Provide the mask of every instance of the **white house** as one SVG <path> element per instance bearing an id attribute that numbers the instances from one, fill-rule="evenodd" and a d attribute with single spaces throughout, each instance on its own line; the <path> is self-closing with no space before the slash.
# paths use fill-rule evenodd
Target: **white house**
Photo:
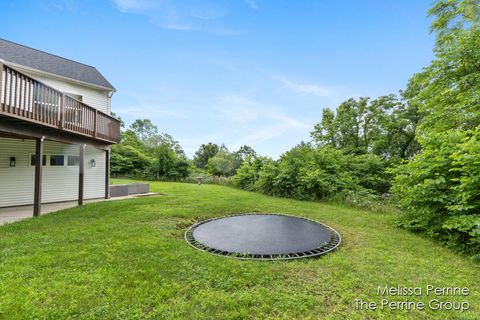
<path id="1" fill-rule="evenodd" d="M 77 200 L 80 205 L 84 199 L 109 198 L 109 150 L 111 145 L 120 141 L 120 125 L 118 120 L 111 116 L 111 96 L 116 90 L 94 67 L 8 41 L 0 38 L 0 207 L 16 206 L 34 204 L 34 215 L 39 215 L 42 203 Z"/>

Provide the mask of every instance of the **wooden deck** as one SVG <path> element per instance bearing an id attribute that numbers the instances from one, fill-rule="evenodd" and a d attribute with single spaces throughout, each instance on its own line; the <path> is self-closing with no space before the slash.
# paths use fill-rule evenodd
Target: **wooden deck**
<path id="1" fill-rule="evenodd" d="M 120 122 L 113 117 L 68 95 L 32 78 L 9 66 L 0 62 L 1 75 L 0 80 L 0 115 L 19 120 L 27 121 L 33 124 L 60 130 L 69 134 L 73 134 L 90 138 L 109 144 L 118 143 L 120 139 Z"/>

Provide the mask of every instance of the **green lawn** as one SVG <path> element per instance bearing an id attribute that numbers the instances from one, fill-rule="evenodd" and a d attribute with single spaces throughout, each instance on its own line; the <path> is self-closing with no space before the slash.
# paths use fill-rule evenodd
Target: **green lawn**
<path id="1" fill-rule="evenodd" d="M 276 198 L 220 186 L 153 182 L 150 189 L 165 195 L 159 196 L 91 204 L 0 227 L 0 319 L 176 319 L 232 319 L 255 318 L 290 319 L 302 318 L 323 319 L 402 319 L 407 316 L 416 319 L 480 319 L 480 266 L 469 259 L 455 254 L 432 241 L 392 226 L 393 214 L 379 214 L 338 206 Z M 193 249 L 183 239 L 184 230 L 196 220 L 242 212 L 264 212 L 300 215 L 326 223 L 341 233 L 344 241 L 337 251 L 316 259 L 281 262 L 243 261 L 216 256 Z M 466 297 L 439 297 L 444 301 L 468 301 L 471 307 L 468 312 L 438 311 L 392 311 L 388 310 L 362 311 L 355 310 L 354 298 L 380 302 L 376 292 L 378 285 L 425 287 L 429 285 L 468 287 L 472 293 Z M 409 300 L 427 302 L 435 297 L 424 295 Z M 403 300 L 403 297 L 390 297 L 391 300 Z"/>

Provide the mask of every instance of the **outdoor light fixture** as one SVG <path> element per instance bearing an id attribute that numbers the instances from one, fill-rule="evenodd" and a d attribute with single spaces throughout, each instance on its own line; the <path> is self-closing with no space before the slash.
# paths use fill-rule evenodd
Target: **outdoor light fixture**
<path id="1" fill-rule="evenodd" d="M 96 163 L 95 159 L 91 159 L 90 161 L 90 165 L 92 168 L 96 167 Z"/>
<path id="2" fill-rule="evenodd" d="M 15 167 L 16 163 L 16 158 L 14 157 L 10 157 L 10 167 Z"/>

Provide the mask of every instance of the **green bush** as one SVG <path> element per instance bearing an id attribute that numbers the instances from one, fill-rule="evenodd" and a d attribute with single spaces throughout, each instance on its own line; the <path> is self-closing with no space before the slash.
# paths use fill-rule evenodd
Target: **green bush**
<path id="1" fill-rule="evenodd" d="M 129 145 L 115 145 L 112 147 L 111 160 L 111 171 L 112 175 L 117 176 L 122 175 L 135 176 L 144 178 L 153 162 L 153 159 L 147 155 L 141 150 Z"/>
<path id="2" fill-rule="evenodd" d="M 440 43 L 435 49 L 436 59 L 420 73 L 416 75 L 410 80 L 409 87 L 416 87 L 418 92 L 413 100 L 425 115 L 419 128 L 421 133 L 419 141 L 423 150 L 409 162 L 392 171 L 396 176 L 393 190 L 401 197 L 400 205 L 406 213 L 399 224 L 405 228 L 424 232 L 443 241 L 447 245 L 463 252 L 479 254 L 480 250 L 480 149 L 479 141 L 480 119 L 479 101 L 480 71 L 478 64 L 480 60 L 480 29 L 476 26 L 470 30 L 458 30 L 446 41 Z"/>
<path id="3" fill-rule="evenodd" d="M 271 162 L 270 158 L 262 157 L 252 157 L 248 156 L 244 161 L 241 166 L 237 169 L 236 174 L 232 180 L 234 185 L 240 188 L 251 191 L 255 191 L 255 184 L 259 179 L 259 174 L 266 163 Z"/>
<path id="4" fill-rule="evenodd" d="M 255 158 L 246 160 L 233 178 L 234 184 L 242 189 L 257 191 L 271 195 L 307 200 L 319 200 L 329 198 L 344 190 L 349 190 L 371 194 L 384 192 L 388 187 L 388 178 L 384 172 L 384 163 L 379 156 L 371 155 L 346 155 L 339 150 L 329 147 L 314 147 L 309 144 L 303 143 L 284 153 L 277 162 L 267 158 Z"/>
<path id="5" fill-rule="evenodd" d="M 466 252 L 480 252 L 480 133 L 480 126 L 474 131 L 447 130 L 449 131 L 430 134 L 423 142 L 424 150 L 411 161 L 393 170 L 396 175 L 393 190 L 401 197 L 400 206 L 405 212 L 398 225 L 408 229 L 425 232 L 432 236 L 440 239 L 450 246 Z"/>

